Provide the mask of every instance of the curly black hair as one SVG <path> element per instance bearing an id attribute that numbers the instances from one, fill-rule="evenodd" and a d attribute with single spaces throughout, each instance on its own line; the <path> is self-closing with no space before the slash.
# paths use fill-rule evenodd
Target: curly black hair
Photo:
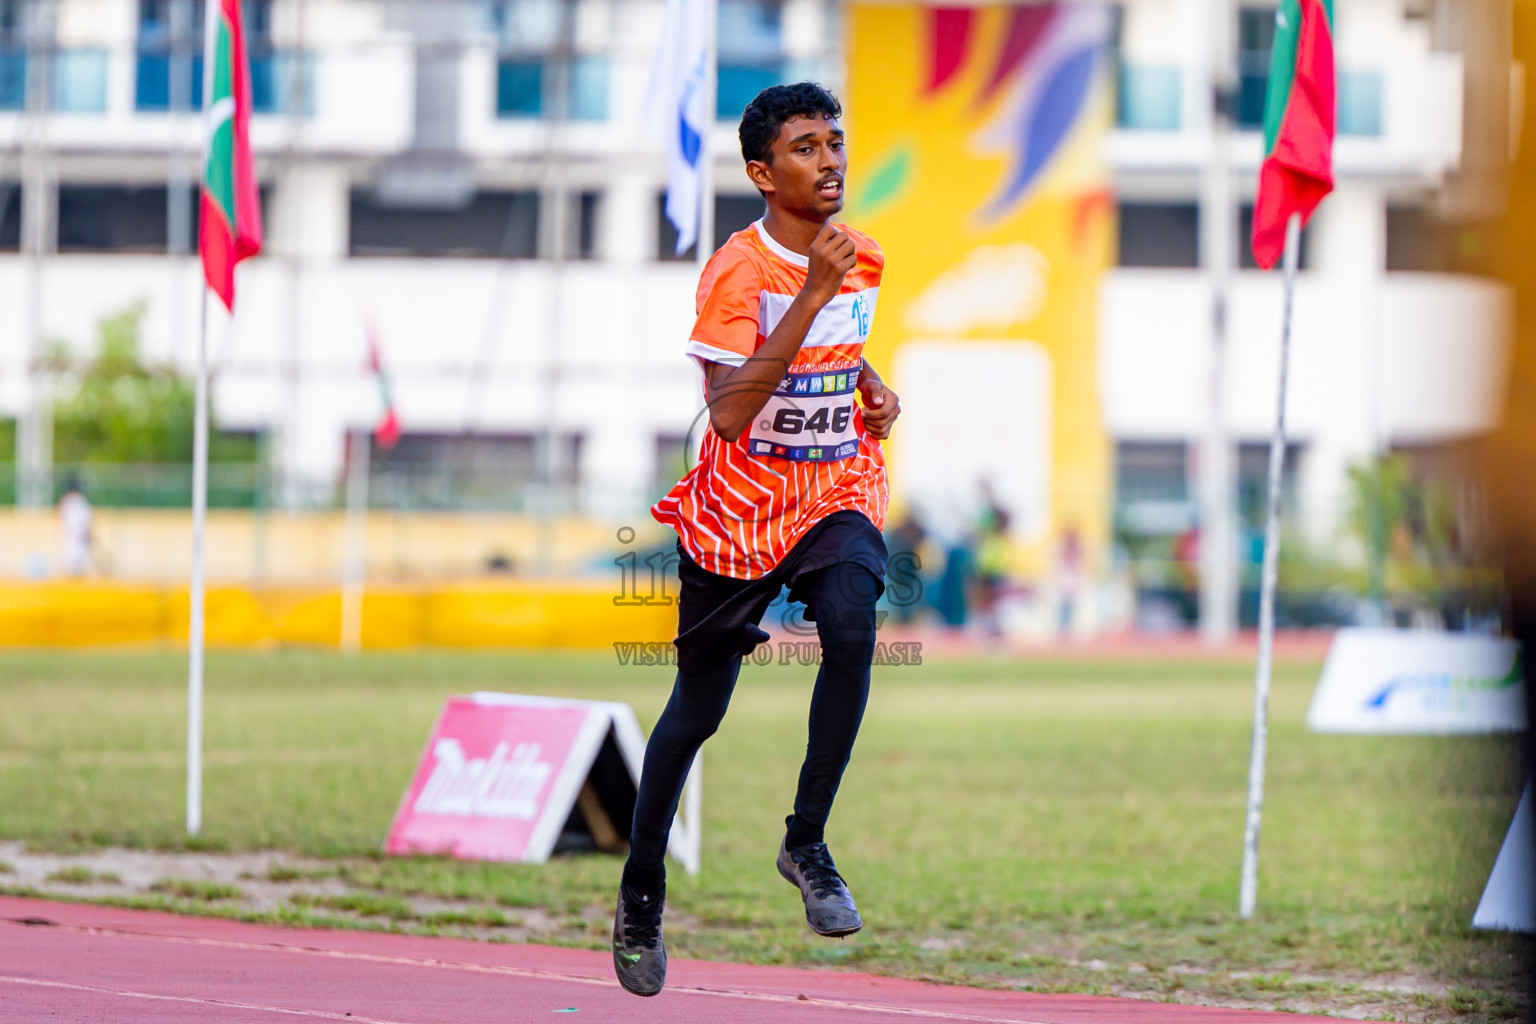
<path id="1" fill-rule="evenodd" d="M 774 85 L 760 92 L 745 108 L 740 124 L 739 137 L 744 161 L 771 162 L 771 147 L 784 123 L 796 117 L 820 116 L 838 119 L 842 114 L 841 104 L 832 94 L 818 84 L 806 81 L 790 85 Z"/>

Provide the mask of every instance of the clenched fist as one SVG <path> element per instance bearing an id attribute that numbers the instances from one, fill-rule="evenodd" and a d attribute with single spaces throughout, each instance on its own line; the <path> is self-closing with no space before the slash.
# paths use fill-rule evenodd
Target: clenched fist
<path id="1" fill-rule="evenodd" d="M 801 292 L 814 302 L 817 308 L 823 307 L 837 295 L 847 272 L 856 265 L 857 256 L 855 244 L 849 235 L 837 230 L 829 220 L 823 226 L 810 246 L 807 278 Z"/>

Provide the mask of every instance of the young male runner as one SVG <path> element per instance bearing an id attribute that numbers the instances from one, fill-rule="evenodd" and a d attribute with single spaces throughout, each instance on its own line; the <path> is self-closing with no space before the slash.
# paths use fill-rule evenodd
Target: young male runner
<path id="1" fill-rule="evenodd" d="M 817 628 L 823 653 L 811 702 L 807 752 L 776 867 L 802 894 L 809 926 L 821 936 L 845 936 L 862 928 L 862 920 L 823 840 L 826 821 L 866 705 L 875 637 L 875 603 L 883 589 L 887 553 L 880 534 L 889 498 L 881 446 L 899 413 L 899 402 L 861 355 L 875 309 L 884 256 L 871 238 L 829 220 L 842 208 L 846 158 L 838 101 L 816 84 L 802 83 L 763 90 L 745 110 L 739 131 L 747 172 L 767 202 L 765 217 L 729 239 L 707 264 L 697 291 L 697 320 L 686 350 L 702 367 L 710 418 L 698 463 L 651 512 L 677 532 L 681 580 L 675 688 L 648 741 L 613 931 L 613 960 L 620 983 L 635 995 L 656 995 L 665 984 L 666 956 L 662 933 L 665 846 L 686 775 L 698 750 L 724 716 L 744 656 L 769 637 L 757 623 L 785 584 Z"/>

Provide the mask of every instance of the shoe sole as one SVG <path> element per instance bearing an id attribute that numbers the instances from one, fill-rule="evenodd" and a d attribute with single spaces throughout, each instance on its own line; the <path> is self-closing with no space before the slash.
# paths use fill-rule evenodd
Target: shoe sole
<path id="1" fill-rule="evenodd" d="M 807 919 L 807 924 L 815 934 L 823 937 L 834 938 L 843 938 L 856 933 L 862 930 L 862 924 L 849 928 L 823 930 L 818 928 Z M 776 863 L 776 867 L 780 875 L 788 882 L 801 892 L 803 905 L 807 903 L 808 897 L 795 879 L 780 865 Z"/>
<path id="2" fill-rule="evenodd" d="M 652 991 L 644 991 L 630 987 L 621 971 L 617 959 L 614 961 L 615 975 L 621 986 L 625 991 L 633 995 L 641 997 L 653 997 L 660 994 L 665 986 L 659 987 Z"/>

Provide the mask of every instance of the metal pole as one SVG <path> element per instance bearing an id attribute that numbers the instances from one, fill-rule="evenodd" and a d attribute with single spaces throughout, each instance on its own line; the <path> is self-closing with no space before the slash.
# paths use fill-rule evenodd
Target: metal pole
<path id="1" fill-rule="evenodd" d="M 706 49 L 703 82 L 705 115 L 700 148 L 700 210 L 698 236 L 696 243 L 696 262 L 701 272 L 715 250 L 715 177 L 710 140 L 716 118 L 718 59 L 717 36 L 718 0 L 705 0 L 705 31 Z M 684 862 L 685 872 L 697 875 L 700 869 L 702 824 L 702 763 L 704 754 L 701 746 L 694 759 L 685 783 L 684 807 L 687 840 Z"/>
<path id="2" fill-rule="evenodd" d="M 300 418 L 300 392 L 302 373 L 300 357 L 306 245 L 304 196 L 305 180 L 301 142 L 311 86 L 305 58 L 307 11 L 304 0 L 298 0 L 290 7 L 296 45 L 286 97 L 286 138 L 282 162 L 284 209 L 288 236 L 281 256 L 288 299 L 283 324 L 282 386 L 284 393 L 281 411 L 274 416 L 275 443 L 269 446 L 269 484 L 276 493 L 275 503 L 284 511 L 291 513 L 304 501 L 296 475 L 290 471 Z"/>
<path id="3" fill-rule="evenodd" d="M 345 562 L 343 570 L 340 646 L 345 654 L 358 654 L 362 646 L 362 611 L 366 570 L 366 536 L 370 459 L 370 438 L 368 429 L 353 431 L 348 473 L 345 524 Z"/>
<path id="4" fill-rule="evenodd" d="M 557 59 L 554 63 L 552 116 L 548 136 L 552 159 L 545 165 L 545 193 L 550 211 L 545 230 L 550 282 L 547 292 L 544 382 L 540 414 L 543 428 L 536 443 L 536 467 L 538 471 L 540 500 L 536 509 L 539 542 L 536 564 L 540 576 L 549 576 L 555 568 L 556 530 L 555 518 L 563 513 L 557 493 L 567 477 L 566 446 L 559 430 L 564 324 L 563 307 L 567 250 L 571 241 L 568 176 L 567 135 L 575 58 L 576 6 L 574 0 L 561 0 Z"/>
<path id="5" fill-rule="evenodd" d="M 712 148 L 710 143 L 717 112 L 718 49 L 717 42 L 718 0 L 705 0 L 705 34 L 706 46 L 703 82 L 705 116 L 700 138 L 699 166 L 700 172 L 700 206 L 696 252 L 696 262 L 701 271 L 715 250 L 715 176 Z"/>
<path id="6" fill-rule="evenodd" d="M 208 288 L 201 291 L 199 335 L 196 354 L 194 448 L 192 491 L 192 563 L 189 602 L 189 635 L 186 824 L 188 834 L 194 836 L 200 833 L 202 820 L 202 742 L 204 671 L 204 543 L 207 491 L 209 414 L 207 354 Z"/>
<path id="7" fill-rule="evenodd" d="M 207 491 L 209 414 L 207 348 L 208 318 L 208 287 L 200 289 L 200 309 L 195 378 L 194 449 L 192 492 L 193 532 L 192 566 L 189 599 L 188 728 L 186 822 L 188 834 L 194 836 L 200 832 L 202 820 L 202 754 L 204 667 L 204 539 Z M 213 58 L 217 11 L 212 9 L 216 0 L 209 0 L 205 12 L 205 49 L 203 97 L 211 97 L 213 82 Z M 206 169 L 208 137 L 206 128 L 209 105 L 205 103 L 202 169 Z"/>
<path id="8" fill-rule="evenodd" d="M 16 506 L 42 509 L 53 502 L 53 438 L 51 374 L 44 365 L 43 288 L 47 257 L 55 247 L 57 196 L 51 144 L 48 138 L 48 107 L 52 90 L 53 52 L 56 42 L 56 0 L 44 0 L 23 11 L 26 52 L 24 96 L 25 110 L 21 159 L 22 194 L 20 208 L 21 248 L 26 257 L 27 280 L 26 293 L 28 352 L 24 372 L 27 383 L 27 404 L 18 417 L 16 433 Z"/>
<path id="9" fill-rule="evenodd" d="M 1236 629 L 1237 588 L 1235 503 L 1233 497 L 1233 450 L 1223 403 L 1228 357 L 1228 302 L 1232 268 L 1235 262 L 1236 214 L 1230 145 L 1230 111 L 1239 81 L 1232 0 L 1207 0 L 1203 29 L 1208 33 L 1212 103 L 1210 129 L 1210 154 L 1200 175 L 1200 262 L 1212 294 L 1211 364 L 1207 381 L 1207 420 L 1199 448 L 1199 630 L 1206 643 L 1220 646 L 1230 641 Z"/>
<path id="10" fill-rule="evenodd" d="M 1261 591 L 1258 658 L 1256 663 L 1252 742 L 1240 894 L 1240 917 L 1251 919 L 1256 901 L 1258 846 L 1261 824 L 1267 743 L 1267 707 L 1272 675 L 1275 606 L 1280 540 L 1280 505 L 1285 453 L 1285 413 L 1295 280 L 1299 256 L 1300 214 L 1293 214 L 1288 222 L 1284 260 L 1284 296 L 1276 424 L 1270 447 L 1266 528 Z"/>

